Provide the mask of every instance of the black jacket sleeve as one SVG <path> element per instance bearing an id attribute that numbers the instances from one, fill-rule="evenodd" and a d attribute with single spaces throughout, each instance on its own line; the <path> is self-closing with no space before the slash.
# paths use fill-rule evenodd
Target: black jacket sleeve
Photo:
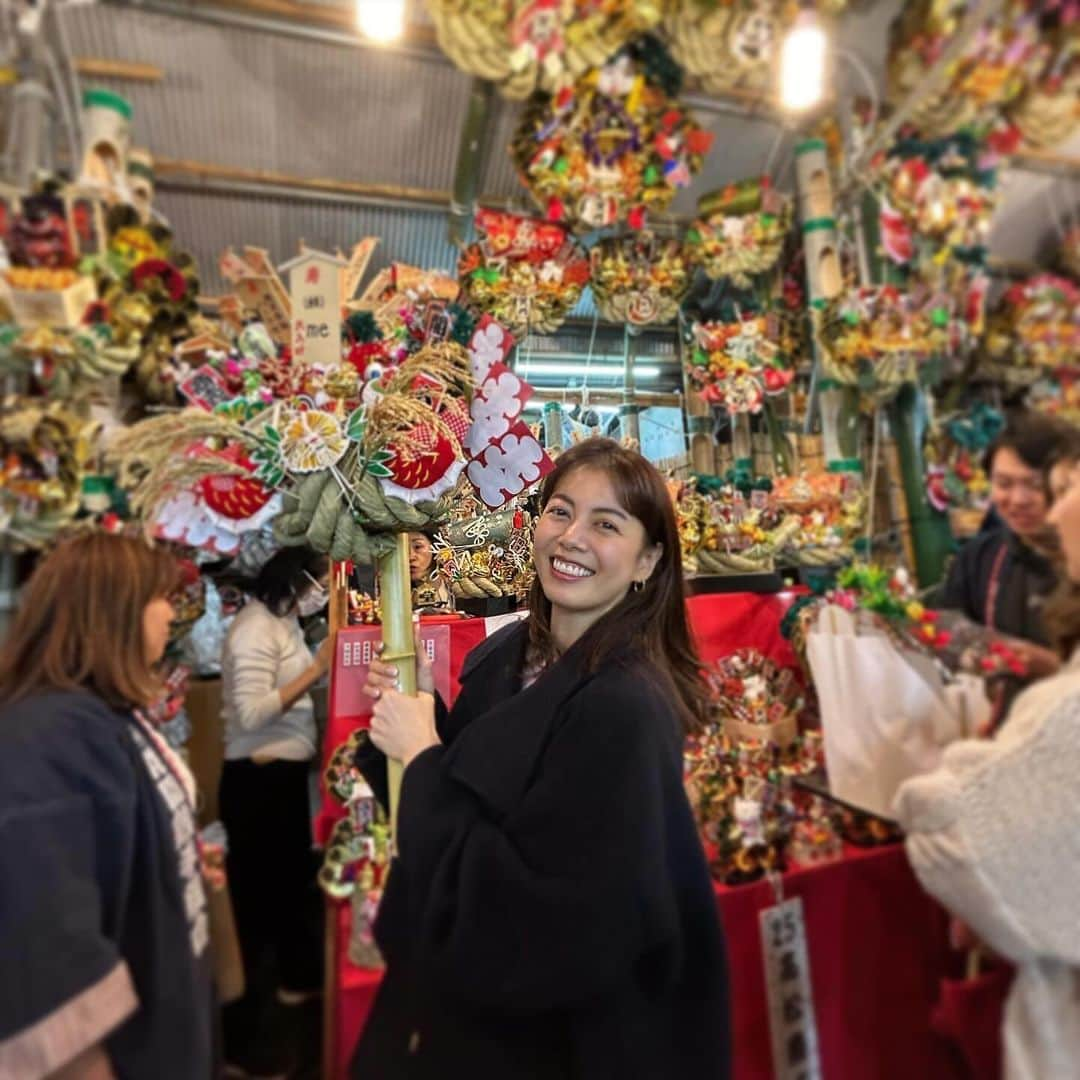
<path id="1" fill-rule="evenodd" d="M 677 904 L 672 876 L 666 872 L 669 830 L 686 804 L 681 785 L 681 739 L 672 709 L 646 680 L 621 673 L 620 678 L 596 678 L 553 715 L 546 741 L 533 763 L 513 760 L 514 745 L 499 746 L 499 734 L 473 724 L 450 750 L 434 748 L 417 757 L 406 771 L 399 820 L 399 856 L 420 910 L 413 910 L 414 955 L 423 973 L 484 1008 L 513 1012 L 573 1006 L 614 988 L 630 975 L 633 964 L 648 959 L 654 980 L 680 964 Z"/>

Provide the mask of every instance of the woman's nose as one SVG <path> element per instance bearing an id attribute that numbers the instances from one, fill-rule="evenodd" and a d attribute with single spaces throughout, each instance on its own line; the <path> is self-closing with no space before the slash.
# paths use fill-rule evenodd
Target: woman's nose
<path id="1" fill-rule="evenodd" d="M 581 534 L 581 525 L 579 520 L 568 522 L 559 537 L 561 543 L 573 545 L 580 542 Z"/>

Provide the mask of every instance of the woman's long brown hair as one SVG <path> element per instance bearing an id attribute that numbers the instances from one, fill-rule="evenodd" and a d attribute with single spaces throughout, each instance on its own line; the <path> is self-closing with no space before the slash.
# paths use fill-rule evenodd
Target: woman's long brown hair
<path id="1" fill-rule="evenodd" d="M 546 477 L 541 494 L 542 511 L 568 475 L 585 467 L 603 472 L 611 482 L 620 505 L 643 525 L 649 544 L 662 544 L 662 554 L 652 574 L 641 591 L 630 590 L 624 599 L 586 631 L 575 646 L 582 648 L 587 670 L 594 671 L 607 660 L 631 650 L 634 656 L 644 658 L 673 696 L 673 701 L 688 729 L 696 729 L 707 720 L 709 709 L 708 692 L 688 625 L 679 538 L 673 504 L 661 475 L 645 458 L 609 439 L 594 438 L 583 441 L 558 457 L 555 469 Z M 535 661 L 549 663 L 557 654 L 550 626 L 551 605 L 536 578 L 530 592 L 530 650 Z"/>
<path id="2" fill-rule="evenodd" d="M 151 601 L 170 595 L 178 583 L 178 567 L 172 555 L 133 537 L 93 533 L 62 541 L 38 565 L 22 593 L 14 621 L 0 651 L 0 703 L 8 703 L 45 690 L 88 690 L 115 707 L 145 706 L 155 699 L 161 686 L 145 654 L 142 613 Z"/>

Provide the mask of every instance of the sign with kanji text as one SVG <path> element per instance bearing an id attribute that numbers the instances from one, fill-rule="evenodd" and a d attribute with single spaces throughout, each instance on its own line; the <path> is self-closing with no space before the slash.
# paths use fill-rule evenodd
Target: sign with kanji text
<path id="1" fill-rule="evenodd" d="M 344 260 L 322 252 L 308 250 L 280 267 L 281 272 L 288 272 L 291 317 L 289 342 L 294 362 L 325 371 L 337 366 L 342 358 L 341 335 L 341 293 L 342 271 L 348 266 Z"/>
<path id="2" fill-rule="evenodd" d="M 334 663 L 331 676 L 330 703 L 330 714 L 339 721 L 346 720 L 363 728 L 369 728 L 373 702 L 363 691 L 370 662 L 377 655 L 376 648 L 382 640 L 382 628 L 378 626 L 356 626 L 340 629 L 336 635 Z M 449 702 L 452 697 L 450 684 L 450 631 L 447 625 L 428 626 L 421 623 L 420 633 L 421 643 L 434 667 L 433 671 L 436 689 L 445 702 Z"/>
<path id="3" fill-rule="evenodd" d="M 760 921 L 773 1060 L 773 1077 L 777 1080 L 821 1080 L 822 1076 L 802 903 L 801 898 L 793 898 L 761 911 Z"/>

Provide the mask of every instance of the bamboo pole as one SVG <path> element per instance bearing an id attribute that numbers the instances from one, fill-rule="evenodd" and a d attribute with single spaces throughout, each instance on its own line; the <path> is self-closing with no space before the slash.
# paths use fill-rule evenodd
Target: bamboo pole
<path id="1" fill-rule="evenodd" d="M 405 694 L 416 696 L 416 663 L 412 611 L 411 585 L 409 571 L 409 536 L 404 532 L 397 535 L 395 546 L 388 555 L 379 560 L 379 578 L 383 639 L 383 661 L 396 665 L 398 672 L 398 689 Z M 403 770 L 401 761 L 388 759 L 388 771 L 391 833 L 396 839 L 397 813 Z"/>

